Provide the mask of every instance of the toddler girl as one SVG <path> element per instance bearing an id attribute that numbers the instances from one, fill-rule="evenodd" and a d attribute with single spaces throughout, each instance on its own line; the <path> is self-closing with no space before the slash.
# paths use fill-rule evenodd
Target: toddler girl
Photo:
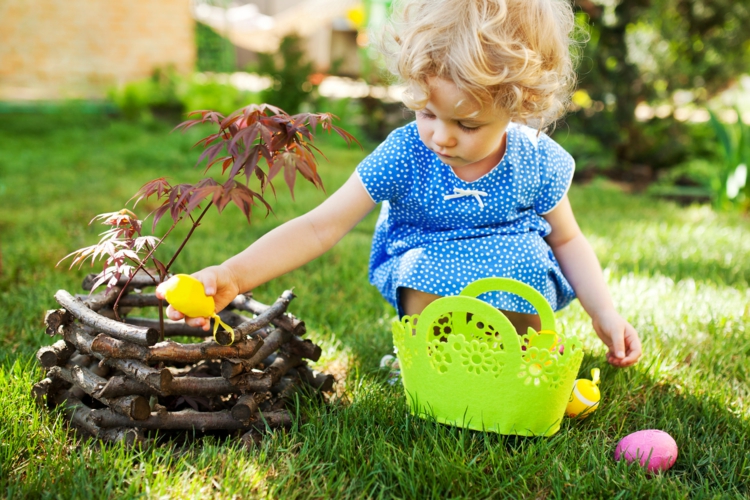
<path id="1" fill-rule="evenodd" d="M 303 265 L 331 248 L 381 201 L 382 205 L 372 244 L 369 279 L 401 314 L 419 314 L 427 304 L 441 296 L 458 294 L 469 282 L 491 276 L 515 278 L 536 288 L 558 310 L 577 297 L 592 319 L 594 329 L 608 348 L 607 360 L 620 368 L 634 364 L 642 353 L 637 331 L 615 311 L 595 254 L 577 224 L 566 194 L 573 175 L 574 159 L 540 130 L 562 116 L 575 79 L 570 52 L 574 17 L 568 0 L 409 0 L 396 9 L 392 44 L 383 46 L 395 72 L 406 85 L 405 104 L 416 112 L 416 121 L 392 132 L 360 165 L 344 185 L 317 208 L 272 230 L 239 254 L 218 265 L 194 273 L 214 299 L 219 312 L 237 295 Z M 539 318 L 528 303 L 513 295 L 494 292 L 480 297 L 504 312 L 521 334 L 529 325 L 539 329 Z M 209 329 L 208 318 L 186 318 L 189 324 Z M 175 320 L 183 316 L 169 307 L 168 316 Z"/>

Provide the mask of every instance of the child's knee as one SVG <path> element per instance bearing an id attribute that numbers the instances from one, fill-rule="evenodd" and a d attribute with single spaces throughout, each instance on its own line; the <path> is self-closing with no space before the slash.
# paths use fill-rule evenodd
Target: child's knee
<path id="1" fill-rule="evenodd" d="M 429 293 L 409 288 L 401 287 L 399 289 L 399 302 L 401 310 L 405 315 L 410 315 L 421 314 L 424 308 L 432 302 L 441 296 Z"/>
<path id="2" fill-rule="evenodd" d="M 513 311 L 508 311 L 502 310 L 500 311 L 507 316 L 519 335 L 525 335 L 530 327 L 537 331 L 541 330 L 541 320 L 539 315 L 521 313 Z"/>

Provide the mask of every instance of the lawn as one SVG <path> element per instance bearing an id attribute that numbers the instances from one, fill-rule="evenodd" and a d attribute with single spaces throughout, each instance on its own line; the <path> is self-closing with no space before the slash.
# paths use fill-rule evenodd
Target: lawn
<path id="1" fill-rule="evenodd" d="M 377 369 L 379 357 L 391 350 L 390 323 L 395 313 L 366 281 L 369 244 L 377 213 L 373 213 L 325 256 L 256 290 L 256 297 L 267 303 L 291 286 L 297 295 L 289 310 L 306 321 L 310 337 L 325 349 L 317 368 L 337 374 L 339 396 L 330 405 L 300 402 L 293 430 L 267 435 L 259 448 L 247 451 L 232 440 L 209 437 L 186 443 L 163 443 L 136 450 L 78 440 L 58 414 L 38 410 L 30 396 L 31 385 L 44 376 L 33 356 L 39 346 L 54 342 L 43 333 L 43 312 L 56 306 L 52 295 L 61 288 L 77 292 L 86 270 L 70 270 L 55 263 L 72 250 L 93 243 L 101 229 L 86 225 L 93 215 L 119 209 L 144 182 L 166 174 L 179 181 L 197 179 L 202 170 L 191 168 L 198 153 L 189 147 L 199 135 L 168 134 L 173 123 L 133 124 L 99 115 L 72 112 L 45 115 L 5 114 L 0 121 L 0 250 L 2 254 L 0 288 L 0 497 L 190 498 L 194 497 L 351 498 L 745 498 L 750 496 L 750 235 L 746 216 L 716 213 L 706 206 L 681 207 L 642 196 L 627 195 L 603 181 L 572 188 L 570 196 L 581 225 L 596 250 L 620 310 L 640 332 L 646 353 L 638 365 L 628 369 L 612 369 L 578 302 L 557 314 L 560 327 L 583 338 L 587 352 L 579 373 L 587 376 L 593 366 L 602 368 L 602 407 L 586 421 L 565 420 L 559 433 L 550 438 L 518 438 L 453 428 L 409 416 L 403 391 Z M 293 203 L 280 183 L 275 213 L 264 220 L 260 211 L 251 225 L 231 206 L 221 216 L 211 212 L 175 265 L 175 271 L 190 272 L 230 257 L 271 228 L 317 205 L 326 195 L 300 183 Z M 664 429 L 676 439 L 681 451 L 672 470 L 653 478 L 612 458 L 616 442 L 628 433 L 647 428 Z M 329 138 L 320 144 L 330 161 L 322 164 L 322 175 L 329 194 L 346 179 L 365 152 Z M 166 244 L 176 248 L 178 237 Z"/>

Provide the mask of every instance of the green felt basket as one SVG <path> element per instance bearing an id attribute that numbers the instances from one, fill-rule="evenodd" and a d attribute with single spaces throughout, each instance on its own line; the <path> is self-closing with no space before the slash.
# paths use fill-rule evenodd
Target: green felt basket
<path id="1" fill-rule="evenodd" d="M 451 425 L 506 434 L 550 436 L 558 431 L 583 355 L 578 338 L 556 334 L 554 312 L 543 296 L 533 288 L 515 280 L 503 278 L 486 278 L 469 284 L 458 296 L 440 298 L 427 306 L 420 315 L 406 316 L 393 324 L 393 335 L 401 370 L 402 379 L 412 413 Z M 533 305 L 541 318 L 541 329 L 538 333 L 532 329 L 525 335 L 519 336 L 507 317 L 498 310 L 475 297 L 490 291 L 503 291 L 518 295 Z"/>

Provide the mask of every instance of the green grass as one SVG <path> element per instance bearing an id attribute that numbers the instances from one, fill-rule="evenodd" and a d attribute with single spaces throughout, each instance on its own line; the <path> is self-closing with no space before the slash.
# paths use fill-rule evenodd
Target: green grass
<path id="1" fill-rule="evenodd" d="M 747 217 L 716 213 L 705 207 L 682 208 L 644 197 L 626 195 L 602 182 L 572 189 L 571 198 L 580 223 L 599 255 L 620 310 L 636 326 L 645 344 L 645 355 L 637 366 L 623 370 L 611 369 L 581 307 L 576 303 L 557 315 L 562 329 L 582 335 L 587 352 L 580 373 L 602 367 L 603 406 L 586 421 L 565 421 L 559 433 L 550 438 L 515 438 L 453 428 L 409 416 L 401 389 L 389 385 L 376 367 L 380 357 L 391 350 L 390 323 L 395 313 L 366 281 L 369 245 L 376 214 L 372 214 L 327 255 L 256 290 L 259 300 L 270 301 L 290 286 L 298 296 L 290 310 L 307 322 L 310 337 L 325 349 L 318 367 L 342 376 L 339 398 L 327 406 L 302 401 L 296 411 L 304 416 L 290 432 L 268 434 L 259 448 L 248 452 L 232 441 L 208 437 L 190 444 L 168 443 L 136 450 L 110 445 L 97 445 L 76 439 L 58 413 L 41 412 L 31 402 L 30 387 L 44 375 L 33 357 L 37 348 L 54 340 L 43 334 L 42 313 L 55 305 L 53 294 L 59 288 L 77 292 L 85 272 L 54 265 L 70 251 L 95 241 L 99 228 L 86 226 L 93 214 L 120 209 L 142 183 L 165 174 L 179 181 L 200 178 L 201 171 L 190 168 L 198 154 L 189 148 L 198 135 L 168 134 L 170 127 L 158 122 L 143 126 L 73 112 L 59 115 L 5 114 L 0 123 L 0 249 L 3 258 L 0 280 L 0 493 L 4 497 L 195 498 L 269 497 L 282 498 L 744 498 L 750 495 L 750 292 L 750 234 Z M 224 260 L 273 227 L 321 202 L 325 195 L 299 183 L 294 204 L 280 183 L 275 215 L 247 224 L 235 208 L 208 215 L 174 270 L 186 273 Z M 676 465 L 656 478 L 612 459 L 615 445 L 625 434 L 647 428 L 660 428 L 674 436 L 681 450 Z M 321 146 L 330 160 L 321 171 L 329 193 L 344 181 L 365 153 L 326 139 Z M 179 236 L 164 245 L 174 250 Z"/>

